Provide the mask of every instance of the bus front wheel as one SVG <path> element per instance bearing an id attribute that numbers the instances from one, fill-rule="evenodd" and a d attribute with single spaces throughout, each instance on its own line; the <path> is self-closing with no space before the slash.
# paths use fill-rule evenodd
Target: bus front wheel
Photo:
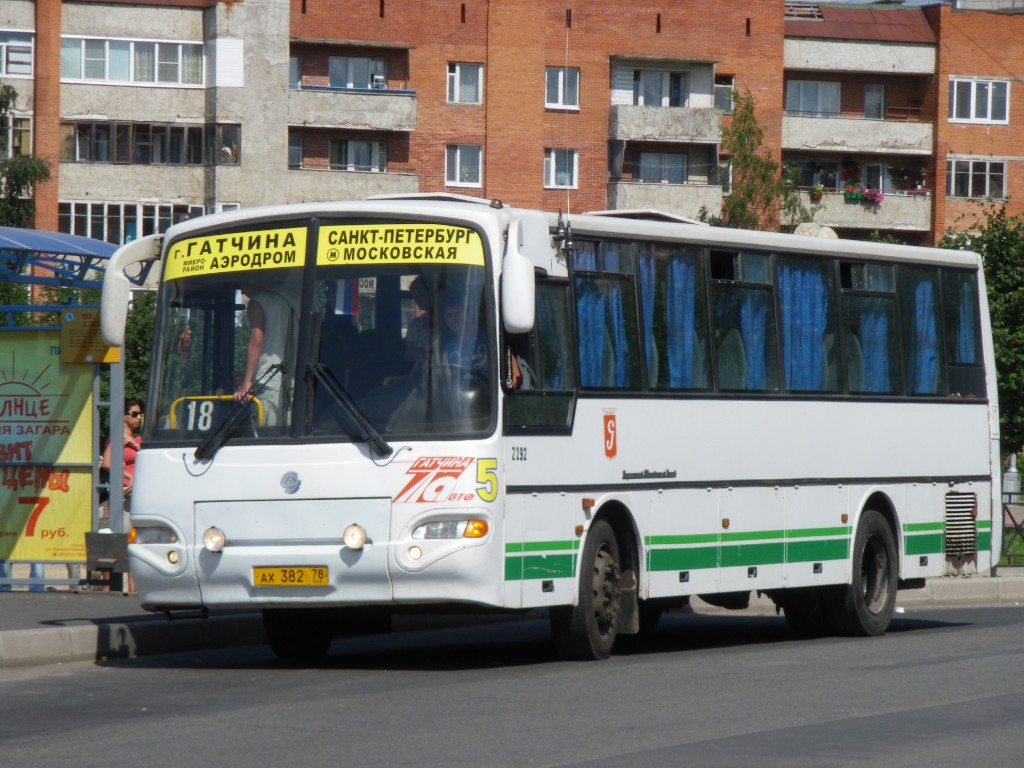
<path id="1" fill-rule="evenodd" d="M 563 657 L 585 660 L 599 660 L 609 657 L 616 638 L 616 626 L 621 606 L 620 565 L 618 543 L 611 527 L 605 520 L 596 520 L 591 526 L 581 556 L 578 600 L 576 606 L 561 606 L 551 609 L 550 616 L 552 631 L 556 645 Z"/>
<path id="2" fill-rule="evenodd" d="M 860 636 L 876 636 L 884 634 L 890 623 L 895 607 L 898 579 L 898 559 L 893 532 L 883 515 L 874 510 L 866 510 L 861 516 L 854 542 L 851 583 L 838 591 L 835 598 L 826 602 L 830 625 L 837 634 Z"/>
<path id="3" fill-rule="evenodd" d="M 316 662 L 326 655 L 334 636 L 335 624 L 331 611 L 311 609 L 264 609 L 263 614 L 263 625 L 267 641 L 274 654 L 282 660 L 301 662 Z"/>

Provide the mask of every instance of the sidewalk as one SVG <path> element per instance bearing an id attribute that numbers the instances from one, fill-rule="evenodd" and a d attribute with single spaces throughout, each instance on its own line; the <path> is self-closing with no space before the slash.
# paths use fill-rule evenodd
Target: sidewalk
<path id="1" fill-rule="evenodd" d="M 168 621 L 161 615 L 145 612 L 134 595 L 85 591 L 0 592 L 0 670 L 77 661 L 94 661 L 258 644 L 265 641 L 259 612 L 216 612 L 206 619 L 193 615 Z M 1000 569 L 999 576 L 930 579 L 924 589 L 898 592 L 898 612 L 940 607 L 1024 605 L 1024 569 Z M 747 615 L 775 615 L 775 606 L 768 598 L 753 596 L 749 609 L 731 613 L 705 604 L 697 598 L 691 602 L 695 613 Z"/>

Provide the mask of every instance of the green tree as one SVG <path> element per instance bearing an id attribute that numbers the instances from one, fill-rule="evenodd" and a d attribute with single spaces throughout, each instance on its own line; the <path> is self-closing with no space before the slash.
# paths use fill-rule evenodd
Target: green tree
<path id="1" fill-rule="evenodd" d="M 980 202 L 982 226 L 973 225 L 971 234 L 948 231 L 940 243 L 941 247 L 973 250 L 981 256 L 984 268 L 995 352 L 999 399 L 1002 450 L 1006 454 L 1020 451 L 1024 443 L 1024 217 L 1007 214 L 1006 203 Z"/>
<path id="2" fill-rule="evenodd" d="M 156 291 L 135 291 L 128 313 L 122 350 L 122 356 L 125 363 L 125 398 L 145 402 L 148 392 L 148 385 L 150 378 L 150 367 L 156 316 Z"/>
<path id="3" fill-rule="evenodd" d="M 11 85 L 0 85 L 0 157 L 5 158 L 0 161 L 0 226 L 29 227 L 35 220 L 35 207 L 32 195 L 35 185 L 50 179 L 50 170 L 45 161 L 25 154 L 7 158 L 7 138 L 11 112 L 17 104 L 17 92 Z"/>
<path id="4" fill-rule="evenodd" d="M 750 229 L 761 229 L 773 222 L 777 213 L 782 190 L 779 164 L 773 160 L 763 146 L 764 130 L 756 116 L 756 100 L 748 89 L 734 94 L 734 111 L 731 123 L 722 130 L 722 149 L 731 158 L 731 192 L 723 198 L 721 224 L 728 227 Z"/>

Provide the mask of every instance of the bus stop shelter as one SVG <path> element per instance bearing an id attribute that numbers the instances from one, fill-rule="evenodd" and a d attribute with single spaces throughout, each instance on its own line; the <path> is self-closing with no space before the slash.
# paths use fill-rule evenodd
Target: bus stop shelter
<path id="1" fill-rule="evenodd" d="M 77 585 L 81 580 L 72 577 L 73 567 L 87 565 L 85 534 L 95 534 L 98 525 L 100 492 L 108 490 L 99 478 L 99 443 L 100 409 L 124 401 L 124 368 L 117 351 L 104 348 L 99 336 L 99 307 L 65 299 L 38 299 L 46 289 L 100 289 L 107 264 L 117 245 L 75 235 L 0 226 L 0 282 L 28 285 L 35 296 L 32 303 L 0 306 L 0 456 L 0 590 L 10 590 L 13 585 L 25 585 L 36 591 L 51 585 Z M 109 399 L 100 399 L 100 371 L 103 364 L 111 365 Z M 122 525 L 121 493 L 111 494 L 111 519 Z M 111 477 L 121 477 L 123 454 L 112 451 Z M 54 578 L 48 564 L 67 565 L 67 578 Z M 13 576 L 17 564 L 29 565 L 28 578 Z M 141 288 L 146 276 L 141 273 L 136 280 Z"/>

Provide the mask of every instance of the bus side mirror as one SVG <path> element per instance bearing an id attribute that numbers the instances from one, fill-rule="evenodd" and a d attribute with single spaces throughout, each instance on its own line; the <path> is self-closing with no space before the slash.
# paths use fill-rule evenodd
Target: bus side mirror
<path id="1" fill-rule="evenodd" d="M 105 272 L 102 289 L 100 320 L 101 332 L 104 342 L 110 347 L 120 347 L 123 343 L 126 319 L 132 284 L 125 272 L 130 265 L 142 262 L 159 260 L 163 235 L 149 235 L 121 246 L 110 259 Z"/>
<path id="2" fill-rule="evenodd" d="M 506 251 L 502 263 L 501 293 L 502 311 L 502 319 L 506 331 L 511 334 L 527 333 L 533 328 L 535 317 L 535 280 L 533 260 L 524 253 L 527 247 L 533 245 L 529 236 L 530 225 L 542 224 L 546 243 L 547 241 L 547 228 L 545 220 L 534 221 L 523 218 L 515 222 L 509 227 Z"/>

